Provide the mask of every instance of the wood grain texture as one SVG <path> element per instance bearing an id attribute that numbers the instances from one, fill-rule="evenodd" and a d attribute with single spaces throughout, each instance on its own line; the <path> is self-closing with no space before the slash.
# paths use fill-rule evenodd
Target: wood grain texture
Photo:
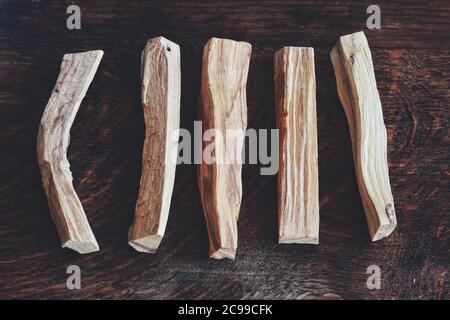
<path id="1" fill-rule="evenodd" d="M 316 86 L 313 48 L 289 47 L 284 47 L 274 55 L 274 77 L 278 127 L 280 131 L 279 136 L 278 207 L 278 233 L 279 243 L 296 243 L 319 244 L 319 200 L 317 126 L 316 103 Z"/>
<path id="2" fill-rule="evenodd" d="M 94 77 L 103 54 L 101 50 L 91 51 L 64 55 L 59 76 L 46 107 L 40 123 L 37 144 L 37 151 L 38 161 L 41 173 L 43 186 L 48 200 L 50 210 L 59 235 L 62 247 L 66 247 L 83 254 L 98 251 L 99 247 L 85 214 L 81 203 L 72 185 L 72 176 L 67 158 L 67 151 L 70 139 L 70 130 L 81 103 Z"/>
<path id="3" fill-rule="evenodd" d="M 239 42 L 227 39 L 211 38 L 204 47 L 200 100 L 200 110 L 204 135 L 202 141 L 202 159 L 198 173 L 199 187 L 208 233 L 210 245 L 210 257 L 217 259 L 225 258 L 234 259 L 236 253 L 238 237 L 237 223 L 242 199 L 242 183 L 241 179 L 242 159 L 238 158 L 242 152 L 247 120 L 246 86 L 251 52 L 251 44 L 244 42 Z M 208 134 L 208 130 L 215 130 L 214 137 Z"/>
<path id="4" fill-rule="evenodd" d="M 376 241 L 390 235 L 397 225 L 394 203 L 389 180 L 389 172 L 387 158 L 387 137 L 382 108 L 375 77 L 372 61 L 372 56 L 364 32 L 358 32 L 350 35 L 342 36 L 330 54 L 336 76 L 337 90 L 348 120 L 353 150 L 356 174 L 369 231 L 372 241 Z"/>
<path id="5" fill-rule="evenodd" d="M 58 299 L 271 299 L 302 299 L 333 296 L 349 299 L 449 299 L 450 285 L 448 278 L 449 177 L 448 160 L 449 139 L 448 82 L 450 71 L 448 1 L 377 0 L 382 12 L 382 29 L 365 30 L 367 2 L 347 0 L 324 2 L 311 1 L 219 1 L 132 1 L 76 0 L 82 12 L 82 30 L 70 31 L 65 27 L 66 9 L 70 1 L 40 1 L 0 0 L 0 298 Z M 169 220 L 163 240 L 155 255 L 139 254 L 127 244 L 128 228 L 133 221 L 140 182 L 145 125 L 142 113 L 140 67 L 142 49 L 147 40 L 162 35 L 178 44 L 182 54 L 181 127 L 193 132 L 198 106 L 204 44 L 213 36 L 251 42 L 252 51 L 247 84 L 248 128 L 277 128 L 273 74 L 273 55 L 284 46 L 314 47 L 317 88 L 317 113 L 320 208 L 320 246 L 278 245 L 277 228 L 277 176 L 260 176 L 260 165 L 244 165 L 242 171 L 243 195 L 238 226 L 239 244 L 235 261 L 216 261 L 208 257 L 208 238 L 197 183 L 197 166 L 182 164 L 177 167 Z M 348 125 L 337 93 L 334 73 L 329 54 L 339 37 L 364 29 L 369 42 L 387 131 L 390 181 L 394 192 L 398 226 L 394 233 L 382 241 L 371 242 L 357 185 Z M 102 250 L 88 255 L 80 255 L 70 250 L 61 250 L 42 186 L 36 155 L 36 139 L 40 120 L 59 71 L 59 64 L 64 53 L 85 51 L 101 47 L 105 55 L 72 126 L 68 158 L 74 178 L 73 184 Z M 66 290 L 66 267 L 73 264 L 80 266 L 82 273 L 82 290 Z M 379 265 L 382 273 L 381 290 L 368 290 L 366 269 L 373 264 Z"/>
<path id="6" fill-rule="evenodd" d="M 164 235 L 168 218 L 175 176 L 178 148 L 178 137 L 177 132 L 179 128 L 180 116 L 181 75 L 180 64 L 180 50 L 178 45 L 162 37 L 158 37 L 149 40 L 142 54 L 142 92 L 141 97 L 146 127 L 143 151 L 142 170 L 138 199 L 136 205 L 135 220 L 129 231 L 128 240 L 132 247 L 141 252 L 154 253 L 158 247 Z"/>

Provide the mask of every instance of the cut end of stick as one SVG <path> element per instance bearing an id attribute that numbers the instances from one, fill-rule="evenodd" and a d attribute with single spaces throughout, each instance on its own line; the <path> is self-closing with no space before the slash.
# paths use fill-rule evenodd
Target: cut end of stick
<path id="1" fill-rule="evenodd" d="M 63 249 L 64 248 L 68 248 L 73 250 L 81 254 L 85 254 L 94 252 L 99 251 L 99 247 L 98 243 L 94 240 L 89 241 L 81 240 L 69 240 L 62 244 Z"/>
<path id="2" fill-rule="evenodd" d="M 252 46 L 250 43 L 243 41 L 238 41 L 230 39 L 224 38 L 213 37 L 209 39 L 205 46 L 206 47 L 211 46 L 212 43 L 224 43 L 226 42 L 231 43 L 235 43 L 243 46 L 246 47 L 247 50 L 251 50 Z"/>
<path id="3" fill-rule="evenodd" d="M 394 231 L 397 226 L 397 218 L 395 214 L 395 211 L 394 206 L 392 203 L 388 203 L 385 208 L 386 209 L 387 223 L 382 223 L 378 228 L 374 234 L 371 234 L 372 240 L 373 241 L 377 241 L 387 237 L 388 236 Z"/>
<path id="4" fill-rule="evenodd" d="M 96 55 L 96 59 L 102 60 L 100 59 L 104 56 L 104 51 L 99 49 L 97 50 L 93 50 L 81 52 L 68 53 L 64 54 L 64 58 L 66 57 L 70 57 L 70 56 L 83 54 L 88 55 Z"/>
<path id="5" fill-rule="evenodd" d="M 314 238 L 308 237 L 306 238 L 279 238 L 279 244 L 312 244 L 317 245 L 319 244 L 319 240 L 318 238 Z"/>
<path id="6" fill-rule="evenodd" d="M 170 52 L 174 49 L 180 50 L 179 49 L 179 45 L 174 42 L 171 41 L 164 37 L 160 36 L 158 37 L 152 38 L 148 40 L 147 45 L 150 44 L 158 43 L 166 47 L 166 51 L 169 52 Z M 170 47 L 172 46 L 173 48 Z"/>
<path id="7" fill-rule="evenodd" d="M 233 260 L 235 260 L 235 255 L 236 251 L 235 249 L 227 248 L 221 248 L 211 253 L 210 256 L 212 258 L 220 260 L 226 258 Z"/>
<path id="8" fill-rule="evenodd" d="M 152 235 L 141 238 L 133 240 L 129 240 L 129 245 L 139 252 L 148 253 L 154 254 L 158 248 L 161 242 L 162 238 L 162 236 L 158 235 Z"/>
<path id="9" fill-rule="evenodd" d="M 385 206 L 386 214 L 388 219 L 388 223 L 381 224 L 378 228 L 374 234 L 371 234 L 372 242 L 377 241 L 382 239 L 390 235 L 395 229 L 397 225 L 397 223 L 395 211 L 393 204 L 392 205 L 391 203 Z"/>
<path id="10" fill-rule="evenodd" d="M 388 223 L 390 224 L 380 225 L 379 227 L 375 234 L 371 236 L 373 242 L 380 240 L 390 235 L 395 229 L 397 225 L 398 224 Z"/>
<path id="11" fill-rule="evenodd" d="M 340 41 L 354 37 L 364 37 L 365 39 L 365 35 L 364 31 L 357 31 L 359 32 L 355 32 L 350 34 L 344 35 L 339 37 L 339 41 Z"/>

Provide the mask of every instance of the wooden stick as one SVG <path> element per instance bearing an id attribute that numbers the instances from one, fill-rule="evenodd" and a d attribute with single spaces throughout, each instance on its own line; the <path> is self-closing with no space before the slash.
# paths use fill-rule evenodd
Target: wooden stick
<path id="1" fill-rule="evenodd" d="M 239 214 L 242 196 L 241 173 L 242 162 L 239 157 L 242 151 L 247 121 L 246 86 L 251 50 L 251 44 L 244 42 L 237 42 L 232 40 L 211 38 L 205 46 L 203 54 L 202 81 L 201 86 L 200 111 L 203 122 L 203 133 L 208 136 L 209 129 L 215 129 L 215 135 L 212 142 L 205 141 L 205 135 L 203 141 L 203 160 L 199 166 L 199 187 L 207 226 L 210 245 L 210 257 L 217 259 L 227 258 L 234 259 L 237 247 L 237 221 Z M 213 157 L 209 160 L 207 152 L 212 143 L 214 147 Z M 235 130 L 231 135 L 227 129 Z"/>
<path id="2" fill-rule="evenodd" d="M 285 47 L 276 53 L 274 58 L 275 70 L 275 87 L 278 127 L 280 131 L 278 187 L 278 197 L 279 243 L 294 243 L 319 244 L 319 201 L 318 178 L 317 124 L 316 109 L 316 87 L 314 65 L 314 48 Z"/>
<path id="3" fill-rule="evenodd" d="M 141 96 L 144 113 L 146 128 L 142 160 L 142 172 L 140 184 L 140 189 L 136 205 L 134 222 L 129 231 L 128 240 L 130 245 L 139 252 L 153 253 L 157 250 L 164 235 L 168 218 L 175 177 L 177 155 L 178 137 L 177 130 L 179 129 L 180 115 L 181 78 L 180 55 L 180 49 L 178 45 L 162 37 L 158 37 L 149 40 L 142 54 L 142 87 Z"/>
<path id="4" fill-rule="evenodd" d="M 359 32 L 341 37 L 331 53 L 331 57 L 336 77 L 338 93 L 348 121 L 352 142 L 356 173 L 360 192 L 372 241 L 379 240 L 389 235 L 395 228 L 397 224 L 393 198 L 390 185 L 387 158 L 387 137 L 379 94 L 377 89 L 371 54 L 364 32 Z"/>
<path id="5" fill-rule="evenodd" d="M 37 145 L 37 154 L 43 185 L 54 221 L 63 247 L 72 249 L 82 254 L 98 251 L 99 247 L 87 219 L 81 203 L 73 187 L 70 165 L 67 159 L 67 150 L 70 138 L 70 129 L 80 105 L 95 74 L 103 54 L 101 50 L 91 51 L 64 55 L 57 81 L 42 117 L 39 129 Z"/>

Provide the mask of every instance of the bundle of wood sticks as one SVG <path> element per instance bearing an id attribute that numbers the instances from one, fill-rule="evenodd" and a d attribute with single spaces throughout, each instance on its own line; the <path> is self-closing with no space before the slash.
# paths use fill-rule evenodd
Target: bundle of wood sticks
<path id="1" fill-rule="evenodd" d="M 283 47 L 274 56 L 274 75 L 275 97 L 279 135 L 278 210 L 278 243 L 319 244 L 319 209 L 318 158 L 314 48 L 304 47 Z M 129 229 L 128 242 L 138 252 L 155 253 L 164 235 L 168 218 L 175 176 L 178 139 L 171 139 L 171 133 L 179 129 L 181 80 L 180 46 L 162 37 L 149 39 L 142 53 L 141 73 L 142 83 L 141 97 L 146 129 L 143 150 L 142 171 L 134 221 Z M 387 159 L 387 135 L 368 42 L 363 31 L 340 37 L 331 54 L 339 97 L 345 111 L 350 131 L 356 175 L 371 239 L 377 241 L 389 235 L 397 225 L 393 199 L 390 186 Z M 64 55 L 59 76 L 40 123 L 37 145 L 38 159 L 44 188 L 50 208 L 62 245 L 83 254 L 98 251 L 99 247 L 74 188 L 67 153 L 72 123 L 103 56 L 103 50 L 91 51 Z M 232 128 L 244 133 L 247 124 L 246 86 L 252 47 L 249 43 L 217 38 L 211 38 L 204 47 L 200 99 L 200 112 L 203 133 L 210 129 L 222 131 Z M 244 135 L 229 137 L 225 135 L 224 141 L 215 144 L 214 161 L 208 162 L 202 161 L 198 166 L 198 181 L 210 245 L 210 257 L 235 259 L 238 241 L 238 221 L 242 196 L 241 163 L 226 163 L 230 145 L 240 153 L 244 142 Z M 208 147 L 203 143 L 202 150 Z"/>

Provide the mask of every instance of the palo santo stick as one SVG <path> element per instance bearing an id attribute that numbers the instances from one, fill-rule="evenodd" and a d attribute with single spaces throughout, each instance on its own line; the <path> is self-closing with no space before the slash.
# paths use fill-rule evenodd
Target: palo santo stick
<path id="1" fill-rule="evenodd" d="M 72 185 L 72 177 L 69 163 L 67 159 L 67 150 L 70 138 L 70 129 L 80 105 L 95 74 L 103 54 L 101 50 L 91 51 L 64 55 L 59 75 L 51 96 L 46 107 L 40 124 L 37 145 L 37 152 L 43 185 L 54 221 L 63 247 L 72 249 L 82 254 L 98 251 L 99 246 L 91 229 L 80 201 Z"/>
<path id="2" fill-rule="evenodd" d="M 162 37 L 158 37 L 149 40 L 142 54 L 142 87 L 141 96 L 145 119 L 146 131 L 143 149 L 140 189 L 136 205 L 134 222 L 129 231 L 128 240 L 130 245 L 139 252 L 154 253 L 157 249 L 164 235 L 168 218 L 170 205 L 174 183 L 176 166 L 178 138 L 175 134 L 179 128 L 180 113 L 181 78 L 180 55 L 180 49 L 178 45 Z"/>
<path id="3" fill-rule="evenodd" d="M 242 195 L 241 172 L 242 162 L 240 158 L 242 151 L 247 123 L 246 87 L 251 51 L 251 44 L 244 42 L 239 42 L 225 39 L 211 38 L 205 46 L 203 54 L 202 80 L 201 84 L 200 111 L 203 124 L 204 139 L 202 149 L 203 158 L 198 171 L 199 187 L 207 226 L 210 245 L 210 257 L 217 259 L 227 258 L 234 259 L 237 247 L 237 221 L 240 209 Z M 215 129 L 211 136 L 204 132 L 210 129 Z M 208 152 L 212 150 L 210 145 L 214 146 L 211 159 Z M 205 141 L 210 138 L 214 142 Z"/>
<path id="4" fill-rule="evenodd" d="M 357 180 L 372 241 L 377 241 L 389 235 L 395 228 L 397 224 L 393 198 L 390 186 L 387 159 L 387 137 L 379 94 L 377 89 L 371 54 L 364 32 L 359 32 L 341 37 L 331 53 L 331 57 L 336 77 L 338 93 L 348 121 L 352 143 Z"/>
<path id="5" fill-rule="evenodd" d="M 275 54 L 274 62 L 275 66 L 275 88 L 277 112 L 277 118 L 280 135 L 279 153 L 278 198 L 279 243 L 294 243 L 319 244 L 319 206 L 318 173 L 317 128 L 316 105 L 316 87 L 314 65 L 314 52 L 313 48 L 285 47 Z"/>

